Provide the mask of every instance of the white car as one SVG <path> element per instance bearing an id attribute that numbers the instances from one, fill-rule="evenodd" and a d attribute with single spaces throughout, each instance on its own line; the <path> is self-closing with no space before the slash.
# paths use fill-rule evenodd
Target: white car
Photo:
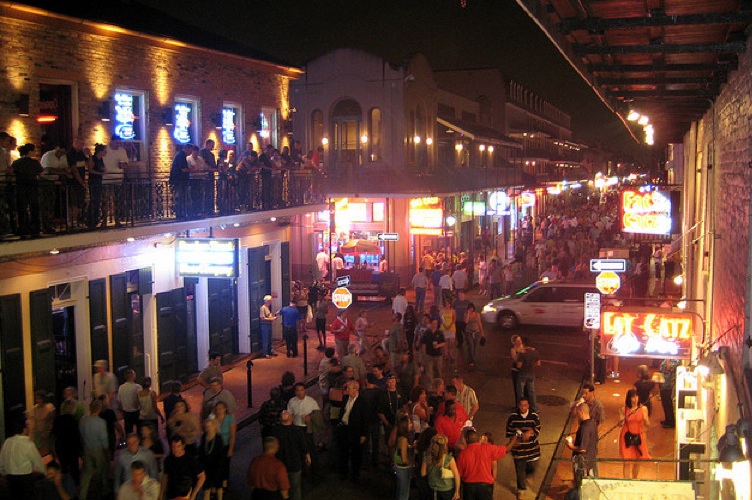
<path id="1" fill-rule="evenodd" d="M 493 300 L 484 306 L 481 313 L 482 319 L 488 323 L 494 323 L 505 329 L 511 329 L 521 324 L 575 327 L 582 326 L 584 322 L 584 299 L 585 293 L 600 293 L 593 283 L 557 281 L 544 282 L 538 281 L 510 295 Z"/>

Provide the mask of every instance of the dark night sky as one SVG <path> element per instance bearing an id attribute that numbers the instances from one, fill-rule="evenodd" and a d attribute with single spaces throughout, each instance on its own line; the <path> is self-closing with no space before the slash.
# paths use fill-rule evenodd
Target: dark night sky
<path id="1" fill-rule="evenodd" d="M 460 0 L 216 0 L 114 0 L 127 8 L 124 17 L 139 15 L 139 4 L 162 11 L 186 23 L 296 66 L 303 66 L 305 62 L 333 49 L 347 47 L 368 50 L 396 64 L 403 63 L 416 53 L 424 54 L 434 69 L 500 68 L 506 77 L 516 79 L 572 116 L 572 125 L 577 139 L 590 143 L 601 142 L 609 149 L 618 150 L 625 145 L 633 145 L 626 131 L 618 120 L 583 82 L 540 30 L 513 0 L 466 0 L 466 7 L 462 9 Z M 26 0 L 30 3 L 50 3 L 50 0 Z"/>

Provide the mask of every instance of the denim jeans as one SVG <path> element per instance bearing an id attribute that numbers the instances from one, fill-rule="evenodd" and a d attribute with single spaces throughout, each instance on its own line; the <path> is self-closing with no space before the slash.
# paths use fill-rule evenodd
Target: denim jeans
<path id="1" fill-rule="evenodd" d="M 404 467 L 395 465 L 394 470 L 396 475 L 397 481 L 396 500 L 409 500 L 411 479 L 413 468 L 410 466 Z"/>
<path id="2" fill-rule="evenodd" d="M 525 373 L 519 372 L 517 379 L 517 390 L 518 398 L 522 397 L 522 395 L 527 394 L 530 405 L 530 409 L 534 412 L 537 412 L 537 404 L 534 384 L 535 380 L 535 377 L 533 373 Z"/>
<path id="3" fill-rule="evenodd" d="M 415 310 L 419 312 L 423 312 L 425 306 L 426 288 L 415 288 Z"/>
<path id="4" fill-rule="evenodd" d="M 481 336 L 479 332 L 471 333 L 466 331 L 463 346 L 464 351 L 465 355 L 465 359 L 467 364 L 476 364 L 476 355 L 479 342 Z"/>
<path id="5" fill-rule="evenodd" d="M 272 327 L 271 323 L 267 323 L 261 322 L 261 332 L 262 350 L 264 355 L 272 355 Z"/>

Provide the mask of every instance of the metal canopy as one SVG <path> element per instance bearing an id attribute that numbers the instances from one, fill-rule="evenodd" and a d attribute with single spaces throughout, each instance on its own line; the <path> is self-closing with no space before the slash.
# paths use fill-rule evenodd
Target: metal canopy
<path id="1" fill-rule="evenodd" d="M 680 142 L 693 121 L 702 117 L 727 81 L 728 74 L 737 68 L 737 54 L 746 50 L 746 29 L 752 21 L 752 0 L 517 0 L 518 4 L 534 19 L 601 99 L 625 121 L 630 108 L 649 116 L 654 127 L 656 144 Z M 632 128 L 634 135 L 641 139 L 640 129 Z"/>

